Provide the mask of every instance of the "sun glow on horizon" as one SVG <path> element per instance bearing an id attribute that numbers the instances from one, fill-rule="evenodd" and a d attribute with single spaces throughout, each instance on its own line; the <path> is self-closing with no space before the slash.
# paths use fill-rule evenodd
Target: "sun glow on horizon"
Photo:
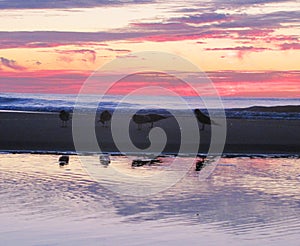
<path id="1" fill-rule="evenodd" d="M 4 92 L 47 92 L 60 93 L 56 86 L 60 85 L 64 93 L 74 93 L 91 73 L 115 58 L 141 51 L 157 51 L 173 53 L 190 61 L 207 73 L 222 96 L 299 97 L 300 93 L 299 85 L 300 81 L 299 63 L 300 59 L 300 38 L 299 17 L 300 3 L 290 2 L 279 3 L 270 1 L 254 4 L 239 2 L 207 1 L 201 6 L 187 0 L 185 8 L 178 2 L 140 2 L 124 4 L 117 1 L 100 5 L 87 1 L 88 2 L 75 4 L 70 2 L 56 7 L 40 3 L 40 8 L 34 7 L 22 2 L 12 8 L 8 3 L 1 8 L 0 23 L 0 89 Z"/>

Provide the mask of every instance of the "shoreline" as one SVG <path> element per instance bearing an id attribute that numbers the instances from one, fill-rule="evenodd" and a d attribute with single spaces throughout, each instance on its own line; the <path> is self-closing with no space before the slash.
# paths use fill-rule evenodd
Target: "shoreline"
<path id="1" fill-rule="evenodd" d="M 11 112 L 0 112 L 0 152 L 7 152 L 11 153 L 15 152 L 30 153 L 36 152 L 53 153 L 75 153 L 72 134 L 72 124 L 70 119 L 67 128 L 62 128 L 60 120 L 57 113 L 45 113 Z M 227 134 L 226 143 L 224 148 L 223 155 L 235 155 L 250 156 L 269 155 L 300 156 L 300 120 L 264 119 L 266 120 L 254 119 L 235 119 L 227 118 Z M 158 122 L 153 126 L 162 127 L 165 131 L 168 139 L 167 144 L 162 154 L 176 155 L 178 151 L 178 145 L 180 142 L 180 131 L 174 122 L 175 118 L 169 118 Z M 118 150 L 113 142 L 110 130 L 110 128 L 102 127 L 101 123 L 96 123 L 95 129 L 97 138 L 102 140 L 100 144 L 102 152 L 118 154 Z M 132 123 L 129 130 L 133 143 L 138 147 L 142 149 L 148 146 L 147 138 L 150 128 L 147 126 L 143 126 L 142 130 L 138 132 L 136 123 Z M 205 131 L 201 132 L 201 141 L 198 154 L 206 154 L 210 141 L 210 127 L 206 126 Z M 91 148 L 91 152 L 98 152 Z"/>
<path id="2" fill-rule="evenodd" d="M 126 153 L 126 155 L 119 152 L 115 152 L 87 153 L 84 154 L 71 151 L 57 151 L 37 150 L 0 150 L 0 155 L 12 154 L 13 155 L 21 154 L 44 155 L 67 155 L 74 156 L 76 155 L 95 156 L 103 154 L 107 154 L 111 156 L 129 156 L 150 158 L 154 156 L 150 154 L 130 153 Z M 300 159 L 300 154 L 289 154 L 269 153 L 265 154 L 261 153 L 223 153 L 219 157 L 228 159 L 233 158 L 257 158 L 261 159 L 268 158 L 274 159 L 281 158 L 286 159 L 284 158 L 291 159 Z M 160 154 L 156 157 L 177 157 L 178 155 L 170 153 L 166 153 Z M 208 156 L 203 153 L 197 153 L 197 157 L 204 158 Z M 190 155 L 179 155 L 179 157 L 194 157 L 194 155 Z"/>

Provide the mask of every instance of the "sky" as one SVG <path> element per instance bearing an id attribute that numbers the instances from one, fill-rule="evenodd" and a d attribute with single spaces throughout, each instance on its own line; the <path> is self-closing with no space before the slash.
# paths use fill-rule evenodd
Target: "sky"
<path id="1" fill-rule="evenodd" d="M 272 0 L 217 0 L 183 1 L 126 0 L 48 1 L 0 0 L 0 92 L 31 93 L 78 93 L 82 84 L 97 69 L 116 58 L 127 56 L 132 52 L 150 51 L 167 52 L 180 56 L 198 66 L 210 78 L 221 97 L 269 97 L 300 98 L 300 1 Z"/>

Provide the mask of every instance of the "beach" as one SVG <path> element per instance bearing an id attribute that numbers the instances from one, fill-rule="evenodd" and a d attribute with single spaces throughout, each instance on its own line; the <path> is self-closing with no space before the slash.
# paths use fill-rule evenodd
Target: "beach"
<path id="1" fill-rule="evenodd" d="M 38 1 L 0 0 L 0 51 L 0 246 L 80 246 L 84 245 L 131 246 L 169 246 L 194 245 L 217 246 L 300 246 L 300 1 L 259 0 L 237 1 L 212 0 L 206 1 L 101 0 L 69 1 Z"/>
<path id="2" fill-rule="evenodd" d="M 16 151 L 23 152 L 37 151 L 38 152 L 75 152 L 72 134 L 72 120 L 67 121 L 67 127 L 61 127 L 62 123 L 58 116 L 58 113 L 26 112 L 5 111 L 0 113 L 0 150 L 12 152 Z M 299 128 L 300 124 L 300 120 L 266 119 L 249 119 L 227 118 L 227 133 L 224 154 L 279 154 L 298 155 L 300 152 L 300 133 Z M 154 123 L 154 127 L 160 127 L 164 129 L 168 140 L 163 153 L 177 154 L 180 144 L 180 130 L 174 118 L 172 117 Z M 118 152 L 113 140 L 110 127 L 103 127 L 101 123 L 96 121 L 95 124 L 95 130 L 101 150 L 105 152 Z M 146 148 L 149 144 L 147 137 L 150 130 L 150 124 L 143 124 L 141 131 L 134 122 L 130 122 L 129 131 L 133 143 L 139 148 Z M 211 130 L 210 126 L 206 125 L 204 131 L 200 131 L 200 140 L 199 153 L 206 153 L 210 144 Z M 90 152 L 97 151 L 91 147 Z M 118 120 L 123 121 L 120 115 Z M 198 127 L 201 128 L 201 123 Z"/>
<path id="3" fill-rule="evenodd" d="M 153 245 L 229 245 L 233 246 L 248 245 L 298 245 L 300 225 L 299 212 L 300 158 L 221 158 L 211 177 L 203 181 L 199 181 L 196 171 L 192 170 L 179 182 L 169 189 L 155 195 L 142 198 L 122 195 L 103 188 L 107 180 L 96 182 L 85 171 L 77 154 L 70 156 L 70 164 L 61 168 L 57 163 L 58 155 L 20 154 L 0 154 L 0 185 L 1 189 L 0 240 L 2 245 Z M 99 166 L 99 171 L 122 166 L 122 170 L 152 172 L 149 168 L 131 168 L 131 163 L 122 156 L 112 156 L 110 166 L 106 168 Z M 119 177 L 111 177 L 117 186 Z M 166 157 L 161 161 L 168 162 Z"/>

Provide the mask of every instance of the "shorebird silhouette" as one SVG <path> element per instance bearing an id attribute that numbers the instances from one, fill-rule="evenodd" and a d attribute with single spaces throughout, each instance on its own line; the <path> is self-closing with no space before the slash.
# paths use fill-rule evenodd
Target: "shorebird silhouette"
<path id="1" fill-rule="evenodd" d="M 142 124 L 150 123 L 151 124 L 150 128 L 153 128 L 154 122 L 168 118 L 169 117 L 157 114 L 150 114 L 144 115 L 134 114 L 132 118 L 135 123 L 138 124 L 138 130 L 141 130 L 142 126 Z"/>
<path id="2" fill-rule="evenodd" d="M 62 166 L 69 164 L 69 156 L 65 155 L 62 155 L 59 159 L 59 165 Z"/>
<path id="3" fill-rule="evenodd" d="M 100 115 L 100 120 L 97 122 L 101 122 L 103 125 L 104 127 L 106 123 L 106 122 L 110 121 L 112 116 L 110 112 L 108 110 L 104 110 Z"/>
<path id="4" fill-rule="evenodd" d="M 67 122 L 70 118 L 70 113 L 64 110 L 61 110 L 59 116 L 60 120 L 61 118 L 62 123 L 62 127 L 67 127 Z"/>
<path id="5" fill-rule="evenodd" d="M 199 130 L 201 131 L 205 130 L 205 125 L 218 125 L 218 124 L 214 122 L 214 121 L 210 119 L 210 117 L 201 112 L 200 109 L 196 109 L 195 108 L 194 113 L 199 122 L 202 123 L 202 128 Z"/>
<path id="6" fill-rule="evenodd" d="M 157 114 L 149 114 L 147 115 L 150 119 L 150 122 L 148 123 L 152 123 L 151 124 L 150 128 L 153 128 L 154 121 L 155 122 L 168 118 L 169 117 Z"/>
<path id="7" fill-rule="evenodd" d="M 150 121 L 150 117 L 146 115 L 142 115 L 134 114 L 132 118 L 132 119 L 138 126 L 138 130 L 141 130 L 142 126 L 142 124 L 149 123 Z"/>

